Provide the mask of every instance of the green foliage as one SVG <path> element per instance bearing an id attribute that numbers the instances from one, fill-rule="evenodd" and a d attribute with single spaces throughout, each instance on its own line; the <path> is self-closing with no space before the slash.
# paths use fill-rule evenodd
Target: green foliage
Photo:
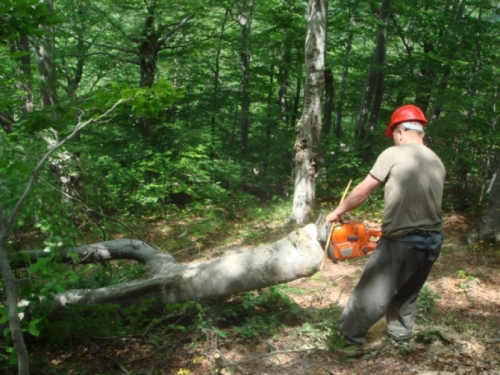
<path id="1" fill-rule="evenodd" d="M 421 290 L 419 296 L 417 300 L 417 304 L 416 315 L 419 319 L 425 322 L 431 322 L 431 315 L 437 313 L 435 300 L 440 298 L 440 296 L 432 292 L 425 286 Z"/>
<path id="2" fill-rule="evenodd" d="M 109 263 L 107 262 L 99 264 L 91 264 L 77 267 L 79 278 L 72 283 L 68 284 L 67 288 L 76 289 L 95 288 L 99 288 L 139 279 L 142 275 L 143 269 L 143 264 L 136 264 L 132 261 L 119 260 Z"/>
<path id="3" fill-rule="evenodd" d="M 352 350 L 356 349 L 356 346 L 349 345 L 346 341 L 342 333 L 338 330 L 337 325 L 342 312 L 342 309 L 337 305 L 333 305 L 329 307 L 330 313 L 330 318 L 328 322 L 328 330 L 329 332 L 326 338 L 326 342 L 327 346 L 331 352 L 335 352 L 336 349 L 340 349 L 346 351 Z M 350 362 L 352 359 L 344 359 L 344 361 Z"/>
<path id="4" fill-rule="evenodd" d="M 465 282 L 459 284 L 460 288 L 466 290 L 472 288 L 476 283 L 476 277 L 470 274 L 464 270 L 460 270 L 457 272 L 457 276 L 462 279 L 465 279 Z"/>
<path id="5" fill-rule="evenodd" d="M 5 41 L 13 38 L 19 36 L 35 35 L 40 34 L 40 25 L 49 26 L 53 26 L 62 20 L 55 14 L 50 13 L 46 3 L 35 0 L 0 0 L 0 19 L 2 22 L 2 27 L 0 30 L 0 44 L 5 43 Z"/>
<path id="6" fill-rule="evenodd" d="M 243 293 L 228 301 L 217 299 L 212 301 L 197 323 L 202 332 L 212 330 L 223 337 L 227 334 L 220 329 L 229 325 L 234 329 L 234 334 L 238 337 L 252 341 L 256 341 L 273 334 L 288 321 L 290 321 L 297 317 L 301 309 L 295 303 L 286 293 L 286 286 L 282 286 L 277 285 L 254 292 L 249 292 Z"/>
<path id="7" fill-rule="evenodd" d="M 137 117 L 158 118 L 162 116 L 167 108 L 169 107 L 183 96 L 183 90 L 175 90 L 173 86 L 170 82 L 163 80 L 159 80 L 150 87 L 136 89 L 128 88 L 120 88 L 118 84 L 114 84 L 113 88 L 115 92 L 123 96 L 124 99 L 134 99 L 132 102 L 131 110 Z"/>
<path id="8" fill-rule="evenodd" d="M 476 278 L 473 276 L 468 274 L 468 272 L 464 270 L 461 270 L 457 271 L 457 276 L 460 278 L 462 278 L 470 280 L 474 280 Z"/>
<path id="9" fill-rule="evenodd" d="M 411 345 L 409 341 L 401 341 L 403 342 L 398 342 L 398 353 L 403 356 L 410 354 L 412 351 Z"/>
<path id="10" fill-rule="evenodd" d="M 427 343 L 434 341 L 437 339 L 442 339 L 443 337 L 442 333 L 440 331 L 436 330 L 428 329 L 430 330 L 425 330 L 417 332 L 416 337 L 417 340 L 420 341 Z"/>

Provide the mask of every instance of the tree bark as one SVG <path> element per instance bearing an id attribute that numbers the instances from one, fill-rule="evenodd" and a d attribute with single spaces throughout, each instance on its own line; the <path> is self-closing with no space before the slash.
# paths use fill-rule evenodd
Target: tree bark
<path id="1" fill-rule="evenodd" d="M 10 333 L 16 353 L 18 362 L 18 375 L 29 375 L 29 355 L 24 340 L 21 328 L 18 314 L 17 293 L 17 287 L 16 280 L 8 261 L 5 245 L 10 229 L 9 223 L 4 216 L 1 204 L 0 205 L 0 270 L 4 283 L 9 322 Z"/>
<path id="2" fill-rule="evenodd" d="M 150 262 L 155 258 L 156 252 L 155 248 L 148 244 L 142 241 L 131 239 L 121 239 L 117 240 L 107 241 L 94 244 L 68 248 L 61 252 L 54 260 L 61 263 L 66 263 L 70 264 L 74 263 L 74 259 L 71 255 L 78 255 L 77 264 L 85 264 L 103 262 L 113 260 L 124 259 L 133 260 L 143 264 Z M 42 250 L 28 250 L 21 252 L 29 257 L 30 263 L 34 263 L 39 259 L 54 256 Z M 9 260 L 12 269 L 17 269 L 26 267 L 26 263 L 14 252 Z M 170 256 L 169 262 L 175 263 L 174 258 Z M 161 258 L 166 258 L 166 254 L 165 256 Z"/>
<path id="3" fill-rule="evenodd" d="M 275 68 L 273 64 L 271 64 L 269 78 L 269 83 L 267 99 L 267 119 L 265 129 L 265 144 L 263 147 L 262 170 L 263 175 L 267 174 L 269 170 L 269 166 L 271 165 L 270 158 L 272 145 L 271 144 L 271 138 L 273 131 L 277 128 L 277 123 L 275 120 L 273 104 L 274 72 Z"/>
<path id="4" fill-rule="evenodd" d="M 229 11 L 226 10 L 222 24 L 218 42 L 216 56 L 215 60 L 214 77 L 214 84 L 212 100 L 211 130 L 211 145 L 210 156 L 211 160 L 215 159 L 215 148 L 216 126 L 216 117 L 218 110 L 219 102 L 218 104 L 219 86 L 220 60 L 222 37 L 224 33 L 228 15 Z"/>
<path id="5" fill-rule="evenodd" d="M 128 55 L 132 55 L 133 59 L 123 59 L 124 62 L 133 64 L 139 66 L 140 74 L 139 87 L 151 87 L 156 79 L 158 57 L 160 52 L 168 48 L 178 48 L 178 47 L 170 45 L 173 38 L 194 16 L 194 14 L 187 15 L 177 23 L 163 24 L 165 16 L 157 9 L 162 3 L 157 0 L 144 1 L 146 8 L 146 16 L 139 37 L 129 30 L 127 30 L 107 15 L 105 11 L 101 11 L 102 16 L 108 20 L 111 27 L 116 30 L 129 41 L 135 44 L 135 48 L 123 48 L 118 42 L 114 45 L 103 44 L 85 40 L 88 45 L 92 45 L 105 50 L 103 54 L 109 54 L 109 50 L 116 51 Z M 153 120 L 150 118 L 140 118 L 138 121 L 138 126 L 144 138 L 150 138 L 153 125 Z"/>
<path id="6" fill-rule="evenodd" d="M 80 1 L 76 1 L 73 10 L 69 16 L 70 18 L 70 23 L 77 37 L 75 41 L 76 43 L 75 49 L 76 61 L 74 70 L 69 63 L 68 64 L 65 56 L 61 56 L 62 68 L 61 70 L 66 80 L 66 86 L 63 87 L 67 94 L 71 98 L 76 98 L 76 93 L 84 73 L 84 68 L 87 57 L 85 55 L 90 46 L 84 42 L 85 33 L 88 29 L 86 22 L 87 20 L 90 3 L 85 3 Z"/>
<path id="7" fill-rule="evenodd" d="M 157 0 L 153 0 L 147 7 L 148 14 L 146 17 L 144 24 L 141 41 L 139 45 L 139 54 L 138 52 L 140 71 L 140 87 L 151 87 L 155 80 L 156 69 L 157 65 L 157 58 L 159 50 L 158 43 L 159 36 L 156 31 L 155 26 L 156 11 Z"/>
<path id="8" fill-rule="evenodd" d="M 297 77 L 295 92 L 292 111 L 290 119 L 290 126 L 295 126 L 297 120 L 300 100 L 301 92 L 301 77 Z"/>
<path id="9" fill-rule="evenodd" d="M 295 186 L 291 221 L 298 226 L 303 226 L 311 220 L 314 208 L 315 194 L 315 182 L 318 170 L 318 161 L 322 108 L 322 95 L 324 87 L 324 81 L 326 29 L 327 0 L 310 0 L 308 5 L 307 22 L 307 32 L 305 46 L 305 55 L 306 77 L 303 108 L 302 115 L 296 127 L 295 158 Z"/>
<path id="10" fill-rule="evenodd" d="M 477 233 L 473 233 L 473 235 L 469 235 L 470 243 L 485 238 L 497 242 L 500 240 L 500 157 L 497 164 L 497 168 L 492 178 L 491 187 L 491 193 L 487 210 L 479 226 Z"/>
<path id="11" fill-rule="evenodd" d="M 298 278 L 310 276 L 318 271 L 324 254 L 320 244 L 317 240 L 317 230 L 315 225 L 311 224 L 297 231 L 293 231 L 284 238 L 274 243 L 212 260 L 189 264 L 178 264 L 169 254 L 157 253 L 153 247 L 141 241 L 129 239 L 124 239 L 67 249 L 58 260 L 63 261 L 71 259 L 69 254 L 76 253 L 80 258 L 80 263 L 99 262 L 114 259 L 133 259 L 145 264 L 144 271 L 144 279 L 96 289 L 70 290 L 55 296 L 52 302 L 53 311 L 64 310 L 67 304 L 96 305 L 112 302 L 127 305 L 152 297 L 164 303 L 173 303 L 228 295 L 288 282 Z M 31 259 L 46 255 L 41 250 L 27 252 Z"/>
<path id="12" fill-rule="evenodd" d="M 16 83 L 16 87 L 24 93 L 23 97 L 24 103 L 21 109 L 23 113 L 28 113 L 32 111 L 34 107 L 32 87 L 31 83 L 32 79 L 31 58 L 29 40 L 27 36 L 22 36 L 17 38 L 11 42 L 11 53 L 20 52 L 24 54 L 24 55 L 18 58 L 20 65 L 19 72 L 21 77 L 18 83 Z"/>
<path id="13" fill-rule="evenodd" d="M 288 83 L 289 69 L 291 61 L 291 31 L 287 30 L 286 38 L 284 45 L 284 50 L 282 63 L 279 69 L 280 84 L 280 88 L 278 96 L 279 98 L 279 103 L 280 121 L 282 125 L 286 124 L 287 116 L 287 93 Z"/>
<path id="14" fill-rule="evenodd" d="M 354 16 L 351 16 L 352 20 L 350 23 L 350 27 L 348 39 L 346 49 L 346 53 L 344 61 L 344 67 L 341 82 L 338 102 L 337 107 L 337 120 L 335 126 L 335 134 L 337 138 L 341 138 L 343 134 L 342 127 L 342 121 L 344 102 L 346 88 L 347 84 L 348 72 L 350 61 L 350 56 L 352 48 L 352 43 L 354 35 L 353 26 L 354 20 Z"/>
<path id="15" fill-rule="evenodd" d="M 57 87 L 57 79 L 56 66 L 54 60 L 55 41 L 54 36 L 54 31 L 52 27 L 43 26 L 46 32 L 43 35 L 40 40 L 35 41 L 34 53 L 36 57 L 39 69 L 40 80 L 41 104 L 43 108 L 56 104 L 58 102 Z M 44 0 L 42 1 L 47 4 L 48 12 L 53 12 L 53 0 Z"/>
<path id="16" fill-rule="evenodd" d="M 331 68 L 327 68 L 329 69 L 325 69 L 325 104 L 323 122 L 323 126 L 322 130 L 324 136 L 330 134 L 332 125 L 332 117 L 334 106 L 334 99 L 335 91 L 333 75 Z"/>
<path id="17" fill-rule="evenodd" d="M 367 123 L 368 116 L 370 111 L 370 107 L 372 107 L 372 112 L 375 112 L 375 117 L 378 117 L 383 89 L 384 75 L 384 71 L 386 63 L 387 47 L 387 24 L 390 8 L 390 0 L 382 0 L 378 20 L 379 18 L 380 25 L 377 30 L 376 44 L 374 53 L 373 62 L 369 72 L 363 96 L 357 118 L 355 128 L 358 149 L 362 150 L 362 144 L 366 141 L 368 134 L 372 131 Z M 363 158 L 366 162 L 372 157 L 369 153 L 363 153 Z M 374 93 L 377 93 L 378 98 L 372 103 Z"/>
<path id="18" fill-rule="evenodd" d="M 241 76 L 241 110 L 240 119 L 241 141 L 241 153 L 243 156 L 247 155 L 249 150 L 248 139 L 250 124 L 250 59 L 251 51 L 250 42 L 251 28 L 253 9 L 253 0 L 243 0 L 238 3 L 239 13 L 238 21 L 240 25 L 241 33 L 240 58 Z"/>
<path id="19" fill-rule="evenodd" d="M 479 73 L 481 65 L 481 55 L 482 55 L 480 42 L 478 41 L 476 45 L 476 58 L 473 73 L 471 79 L 471 85 L 469 93 L 469 98 L 470 102 L 467 117 L 467 122 L 466 131 L 464 135 L 465 140 L 462 151 L 462 157 L 460 160 L 460 184 L 461 188 L 460 195 L 459 207 L 462 211 L 465 209 L 468 190 L 468 173 L 471 166 L 463 156 L 470 153 L 470 136 L 472 129 L 472 122 L 474 115 L 474 98 L 478 95 L 479 79 Z M 483 0 L 482 2 L 481 0 L 478 17 L 478 21 L 481 21 Z"/>
<path id="20" fill-rule="evenodd" d="M 491 193 L 493 178 L 487 191 L 486 187 L 488 176 L 491 172 L 490 170 L 491 160 L 495 158 L 493 153 L 495 153 L 494 148 L 493 134 L 495 133 L 498 121 L 499 116 L 497 114 L 498 90 L 498 80 L 496 74 L 494 74 L 495 78 L 494 93 L 494 99 L 492 109 L 492 118 L 493 116 L 491 127 L 491 136 L 488 143 L 487 147 L 489 151 L 486 158 L 485 163 L 483 170 L 483 179 L 479 201 L 480 205 L 483 201 L 484 195 L 486 193 Z"/>
<path id="21" fill-rule="evenodd" d="M 12 118 L 9 114 L 0 112 L 0 124 L 6 133 L 9 134 L 13 132 L 12 124 L 13 125 L 14 124 L 14 120 Z"/>

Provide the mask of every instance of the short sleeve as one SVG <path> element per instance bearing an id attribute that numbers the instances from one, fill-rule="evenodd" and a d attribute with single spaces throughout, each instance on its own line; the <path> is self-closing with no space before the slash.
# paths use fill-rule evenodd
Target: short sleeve
<path id="1" fill-rule="evenodd" d="M 382 182 L 386 182 L 389 178 L 390 172 L 395 162 L 394 147 L 390 147 L 384 151 L 380 154 L 370 172 L 373 177 Z"/>

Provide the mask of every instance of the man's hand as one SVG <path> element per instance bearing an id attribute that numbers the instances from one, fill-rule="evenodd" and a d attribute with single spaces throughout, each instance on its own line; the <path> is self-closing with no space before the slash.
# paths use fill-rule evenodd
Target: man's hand
<path id="1" fill-rule="evenodd" d="M 325 221 L 325 223 L 335 222 L 339 222 L 341 219 L 341 215 L 336 213 L 336 211 L 334 211 L 332 212 L 326 216 Z"/>

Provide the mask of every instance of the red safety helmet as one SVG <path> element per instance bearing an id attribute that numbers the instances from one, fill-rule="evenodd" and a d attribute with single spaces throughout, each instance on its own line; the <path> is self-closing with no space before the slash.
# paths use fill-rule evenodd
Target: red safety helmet
<path id="1" fill-rule="evenodd" d="M 390 123 L 386 131 L 386 136 L 392 138 L 393 136 L 393 130 L 395 126 L 403 122 L 410 121 L 416 121 L 421 123 L 424 127 L 427 125 L 427 121 L 421 109 L 413 105 L 409 104 L 401 107 L 395 110 L 391 117 Z"/>

